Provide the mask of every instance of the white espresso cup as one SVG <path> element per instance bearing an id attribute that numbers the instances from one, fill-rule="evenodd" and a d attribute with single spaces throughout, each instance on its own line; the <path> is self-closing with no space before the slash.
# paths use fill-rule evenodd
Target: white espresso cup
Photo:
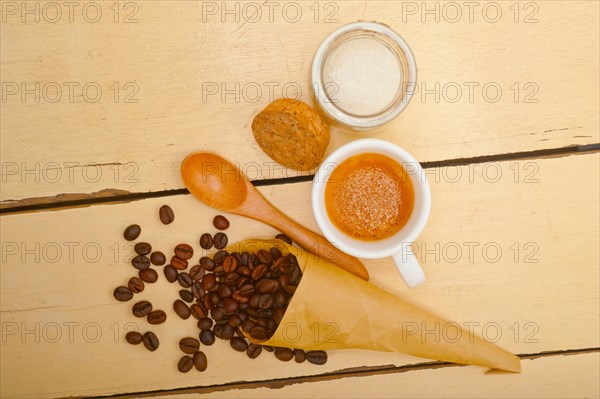
<path id="1" fill-rule="evenodd" d="M 408 287 L 415 287 L 424 282 L 425 278 L 423 271 L 411 249 L 411 245 L 424 228 L 429 216 L 431 204 L 431 195 L 426 176 L 420 164 L 407 151 L 392 143 L 384 140 L 374 139 L 364 139 L 351 142 L 339 148 L 330 155 L 326 159 L 320 166 L 314 178 L 312 190 L 312 205 L 314 216 L 322 233 L 330 242 L 344 252 L 360 258 L 373 259 L 388 257 L 392 257 L 396 266 Z M 327 213 L 325 205 L 325 188 L 329 177 L 336 167 L 350 157 L 365 153 L 376 153 L 384 155 L 398 162 L 406 171 L 411 180 L 414 191 L 414 205 L 413 210 L 406 224 L 392 236 L 385 239 L 374 241 L 363 241 L 352 238 L 337 228 L 331 221 Z"/>

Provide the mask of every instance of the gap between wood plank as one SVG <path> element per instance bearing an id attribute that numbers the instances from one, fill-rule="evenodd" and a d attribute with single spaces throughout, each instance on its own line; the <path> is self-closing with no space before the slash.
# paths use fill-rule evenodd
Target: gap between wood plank
<path id="1" fill-rule="evenodd" d="M 264 388 L 279 389 L 294 384 L 326 381 L 359 376 L 368 376 L 384 374 L 394 374 L 422 370 L 429 370 L 452 367 L 464 367 L 464 365 L 452 363 L 432 361 L 430 362 L 399 366 L 392 365 L 371 367 L 356 367 L 318 375 L 284 378 L 246 382 L 235 382 L 217 385 L 149 391 L 145 392 L 121 394 L 99 396 L 67 397 L 71 399 L 75 398 L 102 399 L 106 398 L 115 399 L 127 399 L 145 397 L 153 397 L 161 395 L 178 395 L 195 393 L 200 394 L 227 391 L 234 389 L 249 389 Z M 540 358 L 558 356 L 568 356 L 600 352 L 600 347 L 596 348 L 574 349 L 542 352 L 529 354 L 518 354 L 519 358 L 532 360 Z"/>
<path id="2" fill-rule="evenodd" d="M 106 189 L 90 194 L 61 194 L 50 197 L 34 197 L 0 204 L 0 215 L 66 208 L 89 206 L 101 204 L 123 203 L 146 199 L 190 194 L 186 188 L 174 189 L 155 192 L 131 193 L 124 190 Z M 549 149 L 490 155 L 465 158 L 452 159 L 440 161 L 421 162 L 423 169 L 430 169 L 442 167 L 514 160 L 560 157 L 593 153 L 600 151 L 600 143 L 585 145 L 571 146 Z M 305 175 L 292 177 L 273 179 L 268 179 L 252 181 L 253 185 L 257 187 L 264 186 L 289 184 L 294 183 L 312 181 L 314 175 Z"/>

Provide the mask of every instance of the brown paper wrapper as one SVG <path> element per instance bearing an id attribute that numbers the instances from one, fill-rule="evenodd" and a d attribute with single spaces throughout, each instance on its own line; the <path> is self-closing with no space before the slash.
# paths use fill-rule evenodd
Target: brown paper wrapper
<path id="1" fill-rule="evenodd" d="M 399 352 L 415 356 L 462 364 L 471 364 L 504 371 L 520 372 L 520 358 L 478 337 L 454 323 L 436 316 L 389 293 L 303 250 L 275 239 L 271 240 L 246 240 L 230 246 L 227 250 L 254 252 L 276 246 L 285 254 L 290 253 L 295 255 L 303 272 L 303 277 L 287 309 L 283 319 L 273 336 L 262 344 L 310 350 L 323 350 L 356 348 L 369 350 Z"/>

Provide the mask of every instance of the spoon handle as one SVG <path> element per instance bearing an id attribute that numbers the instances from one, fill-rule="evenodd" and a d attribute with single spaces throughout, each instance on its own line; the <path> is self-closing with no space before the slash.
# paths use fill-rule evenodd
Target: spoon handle
<path id="1" fill-rule="evenodd" d="M 275 207 L 256 190 L 251 202 L 255 202 L 252 207 L 253 211 L 244 213 L 245 214 L 272 226 L 288 236 L 304 249 L 324 259 L 349 272 L 364 280 L 369 280 L 369 274 L 365 267 L 360 260 L 341 251 L 330 243 L 326 238 L 316 233 L 301 225 L 283 213 Z"/>

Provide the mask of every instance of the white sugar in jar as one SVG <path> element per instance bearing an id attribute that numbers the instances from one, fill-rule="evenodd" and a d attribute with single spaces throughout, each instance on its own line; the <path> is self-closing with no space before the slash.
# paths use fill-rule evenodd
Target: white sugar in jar
<path id="1" fill-rule="evenodd" d="M 311 73 L 315 99 L 320 108 L 328 118 L 342 125 L 355 130 L 369 130 L 388 122 L 397 116 L 408 104 L 416 86 L 416 66 L 413 54 L 404 40 L 394 31 L 386 25 L 374 22 L 356 22 L 345 25 L 328 35 L 319 47 L 314 56 Z"/>

